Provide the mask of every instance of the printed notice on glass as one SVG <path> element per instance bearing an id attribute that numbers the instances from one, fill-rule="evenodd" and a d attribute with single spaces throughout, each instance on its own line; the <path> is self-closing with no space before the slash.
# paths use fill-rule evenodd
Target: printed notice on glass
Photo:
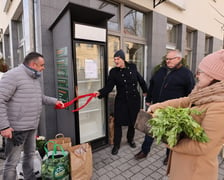
<path id="1" fill-rule="evenodd" d="M 85 79 L 93 79 L 98 78 L 97 73 L 97 64 L 95 60 L 87 59 L 85 59 Z"/>

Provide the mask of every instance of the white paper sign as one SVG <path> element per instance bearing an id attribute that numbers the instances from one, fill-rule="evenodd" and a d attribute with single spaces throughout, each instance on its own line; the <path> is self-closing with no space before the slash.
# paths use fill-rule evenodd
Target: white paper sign
<path id="1" fill-rule="evenodd" d="M 95 60 L 87 59 L 85 59 L 85 79 L 93 79 L 98 78 L 97 73 L 97 64 Z"/>

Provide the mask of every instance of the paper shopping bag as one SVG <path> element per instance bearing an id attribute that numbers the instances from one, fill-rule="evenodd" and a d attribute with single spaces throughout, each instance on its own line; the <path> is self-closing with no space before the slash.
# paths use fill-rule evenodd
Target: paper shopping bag
<path id="1" fill-rule="evenodd" d="M 68 149 L 70 156 L 70 172 L 71 180 L 90 180 L 92 176 L 93 165 L 92 154 L 92 150 L 91 146 L 87 143 L 86 143 L 78 145 L 74 146 L 73 146 Z"/>
<path id="2" fill-rule="evenodd" d="M 109 117 L 109 142 L 112 146 L 114 143 L 114 118 L 111 114 Z"/>
<path id="3" fill-rule="evenodd" d="M 56 135 L 55 138 L 56 139 L 51 139 L 48 141 L 53 141 L 57 144 L 59 144 L 64 148 L 62 149 L 66 150 L 70 147 L 72 146 L 71 139 L 70 137 L 64 137 L 64 134 L 60 133 Z M 50 143 L 48 143 L 47 148 L 48 146 L 48 150 L 53 150 L 54 144 Z M 60 150 L 58 146 L 57 145 L 57 150 Z"/>
<path id="4" fill-rule="evenodd" d="M 134 125 L 135 129 L 136 129 L 148 135 L 152 135 L 148 132 L 150 131 L 150 126 L 148 122 L 152 117 L 150 114 L 141 109 L 138 114 L 136 119 L 135 126 Z"/>

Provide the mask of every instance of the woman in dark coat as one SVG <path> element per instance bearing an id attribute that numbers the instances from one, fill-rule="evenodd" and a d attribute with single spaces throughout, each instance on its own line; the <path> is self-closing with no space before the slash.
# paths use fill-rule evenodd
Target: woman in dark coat
<path id="1" fill-rule="evenodd" d="M 106 84 L 104 88 L 100 89 L 97 94 L 98 98 L 106 97 L 113 89 L 116 85 L 117 93 L 115 99 L 115 104 L 114 115 L 115 119 L 114 123 L 114 146 L 112 150 L 112 154 L 115 155 L 117 154 L 119 149 L 122 135 L 122 126 L 128 126 L 127 136 L 127 140 L 131 148 L 135 148 L 136 146 L 133 140 L 135 132 L 134 126 L 137 115 L 140 109 L 140 95 L 137 89 L 138 83 L 140 84 L 142 91 L 145 96 L 147 91 L 147 86 L 142 76 L 138 72 L 135 64 L 128 63 L 125 59 L 125 55 L 123 51 L 119 49 L 114 55 L 114 61 L 116 66 L 110 70 L 108 79 Z"/>

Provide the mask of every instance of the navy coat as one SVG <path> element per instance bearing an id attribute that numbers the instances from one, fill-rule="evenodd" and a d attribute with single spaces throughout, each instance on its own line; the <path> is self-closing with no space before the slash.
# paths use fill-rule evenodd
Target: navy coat
<path id="1" fill-rule="evenodd" d="M 114 111 L 115 123 L 118 125 L 134 125 L 137 115 L 140 109 L 140 95 L 137 88 L 139 83 L 140 86 L 144 94 L 145 93 L 147 92 L 147 86 L 145 81 L 142 76 L 138 72 L 135 64 L 133 64 L 125 62 L 126 64 L 126 68 L 121 68 L 115 67 L 110 70 L 107 82 L 104 88 L 103 88 L 99 90 L 100 94 L 99 98 L 101 98 L 107 96 L 113 89 L 115 85 L 116 87 L 117 93 L 115 97 L 115 104 Z"/>
<path id="2" fill-rule="evenodd" d="M 179 68 L 172 69 L 168 74 L 168 68 L 164 67 L 161 67 L 152 77 L 150 81 L 150 85 L 147 94 L 146 102 L 154 103 L 161 102 L 168 100 L 187 96 L 192 90 L 195 84 L 194 76 L 190 70 L 183 66 Z"/>

